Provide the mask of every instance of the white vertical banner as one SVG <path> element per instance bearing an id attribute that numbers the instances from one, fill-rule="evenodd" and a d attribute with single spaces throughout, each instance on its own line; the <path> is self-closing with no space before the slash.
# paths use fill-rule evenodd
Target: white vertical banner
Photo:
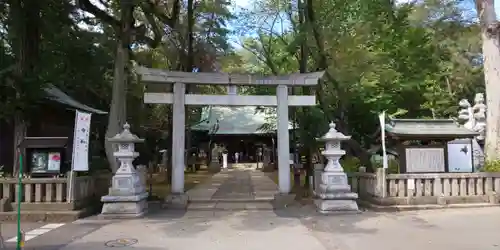
<path id="1" fill-rule="evenodd" d="M 385 133 L 385 111 L 384 111 L 380 114 L 379 115 L 380 126 L 381 134 L 381 139 L 383 155 L 382 162 L 383 160 L 383 168 L 386 169 L 388 168 L 388 160 L 386 150 L 386 145 L 385 138 L 386 140 Z"/>
<path id="2" fill-rule="evenodd" d="M 90 134 L 91 114 L 89 113 L 83 112 L 76 110 L 75 121 L 73 142 L 72 163 L 72 171 L 89 171 L 89 164 L 88 160 L 89 156 L 89 140 Z"/>

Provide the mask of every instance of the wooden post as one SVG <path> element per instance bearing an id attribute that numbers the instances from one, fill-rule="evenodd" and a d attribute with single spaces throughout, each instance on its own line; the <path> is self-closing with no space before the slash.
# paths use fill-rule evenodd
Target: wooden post
<path id="1" fill-rule="evenodd" d="M 76 172 L 72 171 L 70 171 L 68 176 L 67 177 L 67 181 L 68 185 L 67 190 L 67 203 L 72 203 L 75 199 L 75 186 L 76 179 L 75 181 L 76 176 Z"/>

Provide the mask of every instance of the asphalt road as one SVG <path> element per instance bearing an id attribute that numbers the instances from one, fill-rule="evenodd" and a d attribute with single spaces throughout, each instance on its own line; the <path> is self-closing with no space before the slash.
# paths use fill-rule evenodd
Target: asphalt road
<path id="1" fill-rule="evenodd" d="M 15 247 L 16 243 L 15 245 L 15 240 L 11 240 L 11 239 L 16 238 L 17 230 L 17 223 L 12 223 L 8 222 L 10 223 L 1 223 L 0 225 L 1 231 L 1 235 L 8 249 L 12 249 L 9 247 Z M 47 223 L 22 223 L 21 226 L 21 230 L 25 232 L 27 232 L 35 229 L 41 227 Z M 9 240 L 14 241 L 14 242 L 5 242 Z M 16 248 L 11 248 L 14 249 Z"/>
<path id="2" fill-rule="evenodd" d="M 22 223 L 21 228 L 25 233 L 26 240 L 24 249 L 29 250 L 55 250 L 63 247 L 74 240 L 94 231 L 100 228 L 101 226 L 107 222 L 103 221 L 94 223 L 89 223 L 81 224 L 77 222 L 63 224 L 57 223 Z M 10 250 L 16 248 L 16 243 L 17 223 L 5 223 L 1 225 L 2 235 L 6 248 Z"/>
<path id="3" fill-rule="evenodd" d="M 218 213 L 206 211 L 190 212 L 182 214 L 167 210 L 155 215 L 149 215 L 144 219 L 107 221 L 89 218 L 62 225 L 35 223 L 23 224 L 23 230 L 28 232 L 43 233 L 27 241 L 25 249 L 35 250 L 55 250 L 110 249 L 104 245 L 109 240 L 125 238 L 134 238 L 139 242 L 131 248 L 148 250 L 183 249 L 212 249 L 216 250 L 237 249 L 251 250 L 276 247 L 290 250 L 299 249 L 344 250 L 440 250 L 444 249 L 465 250 L 500 250 L 500 207 L 486 208 L 435 210 L 386 213 L 365 212 L 357 215 L 346 215 L 324 216 L 318 215 L 311 209 L 302 209 L 295 211 L 222 212 Z M 7 240 L 16 234 L 16 225 L 11 223 L 2 225 L 3 236 Z M 15 249 L 15 242 L 10 242 L 7 249 Z"/>

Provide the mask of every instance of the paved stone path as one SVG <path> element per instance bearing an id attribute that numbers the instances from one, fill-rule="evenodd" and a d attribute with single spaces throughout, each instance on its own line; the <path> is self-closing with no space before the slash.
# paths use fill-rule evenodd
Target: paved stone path
<path id="1" fill-rule="evenodd" d="M 278 187 L 272 180 L 261 171 L 250 169 L 240 169 L 236 168 L 234 169 L 225 170 L 216 174 L 204 182 L 199 184 L 187 192 L 187 194 L 192 202 L 216 202 L 239 201 L 245 202 L 262 201 L 271 201 L 278 192 Z"/>
<path id="2" fill-rule="evenodd" d="M 236 199 L 234 200 L 246 199 L 248 200 L 253 198 L 254 189 L 252 181 L 252 173 L 249 171 L 231 171 L 233 172 L 228 172 L 227 177 L 223 183 L 219 187 L 212 197 L 212 199 L 220 200 L 221 199 Z"/>

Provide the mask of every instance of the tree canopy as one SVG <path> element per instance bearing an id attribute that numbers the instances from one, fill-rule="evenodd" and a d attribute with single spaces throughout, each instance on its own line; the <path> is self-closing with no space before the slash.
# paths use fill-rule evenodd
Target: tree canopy
<path id="1" fill-rule="evenodd" d="M 313 139 L 325 132 L 328 121 L 335 121 L 342 132 L 352 135 L 348 152 L 366 162 L 368 158 L 367 150 L 378 139 L 373 136 L 379 127 L 377 115 L 382 111 L 399 118 L 447 118 L 456 116 L 459 99 L 472 98 L 475 92 L 485 92 L 481 40 L 481 29 L 472 3 L 458 0 L 423 0 L 407 2 L 352 0 L 299 0 L 295 1 L 255 0 L 249 2 L 246 7 L 239 7 L 226 0 L 209 1 L 189 0 L 151 0 L 147 1 L 85 0 L 6 0 L 0 4 L 0 118 L 18 123 L 29 122 L 29 114 L 35 112 L 45 86 L 52 84 L 82 102 L 97 108 L 110 111 L 108 124 L 101 122 L 94 132 L 97 139 L 116 134 L 126 120 L 135 125 L 140 135 L 148 139 L 146 150 L 152 154 L 160 148 L 169 147 L 171 119 L 170 107 L 142 104 L 143 86 L 134 75 L 133 68 L 138 65 L 173 70 L 210 72 L 214 71 L 271 74 L 325 70 L 327 74 L 316 89 L 302 88 L 292 89 L 296 93 L 311 93 L 317 96 L 318 103 L 316 107 L 294 109 L 292 118 L 299 127 L 294 139 L 306 145 L 313 145 Z M 192 125 L 200 120 L 201 108 L 190 108 L 186 114 L 188 123 Z M 195 90 L 204 93 L 221 93 L 221 88 L 200 86 Z M 272 88 L 245 88 L 248 93 L 274 93 Z M 106 147 L 108 158 L 113 148 Z M 261 112 L 274 112 L 268 109 Z"/>

